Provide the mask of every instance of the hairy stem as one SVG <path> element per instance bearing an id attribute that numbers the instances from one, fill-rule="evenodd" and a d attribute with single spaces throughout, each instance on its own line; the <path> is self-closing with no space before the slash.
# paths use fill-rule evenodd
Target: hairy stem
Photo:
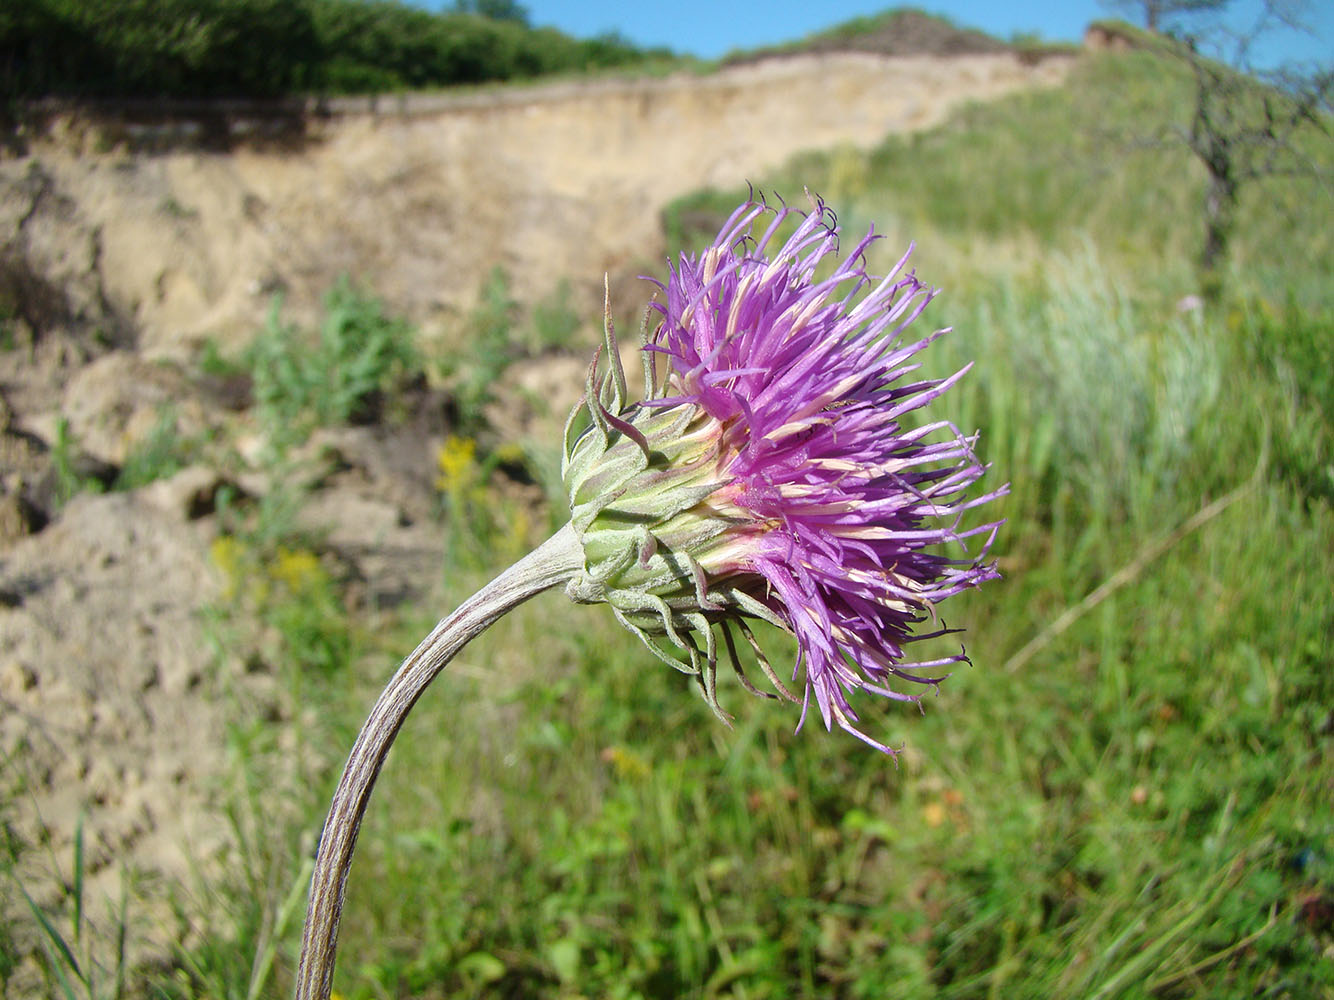
<path id="1" fill-rule="evenodd" d="M 326 1000 L 330 996 L 339 921 L 344 900 L 346 882 L 361 821 L 381 767 L 402 724 L 424 690 L 465 645 L 510 610 L 539 593 L 568 581 L 582 567 L 583 552 L 570 524 L 565 526 L 537 549 L 499 575 L 438 624 L 397 670 L 376 702 L 349 755 L 322 831 L 313 874 L 295 991 L 296 1000 Z"/>

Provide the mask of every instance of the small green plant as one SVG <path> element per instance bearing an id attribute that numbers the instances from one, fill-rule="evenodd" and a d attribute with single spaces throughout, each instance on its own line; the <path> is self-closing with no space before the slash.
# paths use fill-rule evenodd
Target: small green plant
<path id="1" fill-rule="evenodd" d="M 255 401 L 270 437 L 278 450 L 299 443 L 316 427 L 374 418 L 385 394 L 418 368 L 413 328 L 405 321 L 387 316 L 380 301 L 358 290 L 345 277 L 326 295 L 324 320 L 313 338 L 281 320 L 281 299 L 275 300 L 266 329 L 256 338 L 248 353 Z"/>
<path id="2" fill-rule="evenodd" d="M 148 433 L 130 449 L 114 484 L 115 490 L 131 490 L 160 479 L 167 478 L 184 468 L 188 464 L 193 443 L 182 438 L 178 429 L 177 414 L 173 406 L 167 405 L 159 409 L 158 418 Z"/>
<path id="3" fill-rule="evenodd" d="M 89 464 L 81 455 L 67 418 L 62 417 L 57 420 L 50 456 L 55 483 L 54 498 L 57 507 L 62 507 L 80 493 L 100 493 L 108 489 L 119 491 L 133 490 L 156 480 L 169 477 L 186 466 L 199 442 L 182 437 L 179 432 L 175 408 L 169 404 L 159 408 L 157 420 L 147 434 L 130 448 L 119 471 L 110 466 L 104 466 L 108 473 L 104 476 L 87 471 Z"/>
<path id="4" fill-rule="evenodd" d="M 570 304 L 571 288 L 564 280 L 551 293 L 536 303 L 525 320 L 511 290 L 510 280 L 504 270 L 496 266 L 482 283 L 478 303 L 461 327 L 457 340 L 436 357 L 436 370 L 450 392 L 453 403 L 455 428 L 464 436 L 474 437 L 487 426 L 486 409 L 496 401 L 495 388 L 507 369 L 520 358 L 570 348 L 581 323 Z"/>
<path id="5" fill-rule="evenodd" d="M 570 348 L 576 332 L 580 326 L 580 318 L 570 304 L 571 289 L 568 281 L 562 280 L 554 291 L 534 307 L 531 319 L 532 336 L 531 347 L 537 353 Z"/>
<path id="6" fill-rule="evenodd" d="M 335 580 L 313 549 L 281 543 L 269 546 L 236 534 L 220 534 L 210 546 L 211 561 L 223 578 L 223 603 L 232 607 L 234 616 L 256 621 L 272 633 L 267 646 L 258 652 L 267 662 L 296 664 L 302 669 L 331 673 L 347 666 L 353 654 L 352 630 Z"/>
<path id="7" fill-rule="evenodd" d="M 439 369 L 451 391 L 455 406 L 457 427 L 463 434 L 474 435 L 486 425 L 484 410 L 494 399 L 495 384 L 520 353 L 515 331 L 518 315 L 518 305 L 512 296 L 505 272 L 497 266 L 483 283 L 479 302 L 465 325 L 459 345 L 442 356 L 438 362 Z"/>
<path id="8" fill-rule="evenodd" d="M 50 454 L 55 480 L 55 504 L 59 508 L 81 493 L 101 493 L 105 487 L 102 481 L 93 476 L 85 474 L 79 467 L 77 445 L 71 432 L 68 419 L 60 417 L 57 421 Z"/>
<path id="9" fill-rule="evenodd" d="M 123 887 L 119 905 L 110 907 L 106 926 L 110 928 L 110 942 L 106 941 L 106 932 L 94 933 L 92 921 L 85 909 L 85 859 L 83 821 L 81 817 L 75 829 L 71 880 L 64 888 L 62 906 L 64 919 L 68 920 L 68 933 L 59 928 L 60 917 L 53 916 L 40 907 L 13 871 L 8 874 L 14 882 L 39 930 L 39 941 L 45 961 L 43 969 L 52 993 L 68 1000 L 117 1000 L 125 994 L 128 893 Z M 98 950 L 109 946 L 111 951 L 109 969 Z"/>
<path id="10" fill-rule="evenodd" d="M 215 338 L 208 338 L 203 343 L 198 357 L 195 363 L 199 372 L 205 375 L 225 378 L 249 373 L 250 368 L 245 357 L 228 356 Z"/>

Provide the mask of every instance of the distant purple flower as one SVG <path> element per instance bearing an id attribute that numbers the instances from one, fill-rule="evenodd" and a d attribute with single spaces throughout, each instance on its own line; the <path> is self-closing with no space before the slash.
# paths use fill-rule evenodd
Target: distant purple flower
<path id="1" fill-rule="evenodd" d="M 884 279 L 867 275 L 863 253 L 875 237 L 869 233 L 829 274 L 816 273 L 838 250 L 837 222 L 821 202 L 808 215 L 751 201 L 739 207 L 699 258 L 683 255 L 651 309 L 657 326 L 645 345 L 646 400 L 629 402 L 609 325 L 607 372 L 592 372 L 584 405 L 592 425 L 575 439 L 567 429 L 565 479 L 586 568 L 567 590 L 577 601 L 602 601 L 662 659 L 697 676 L 709 704 L 725 719 L 716 699 L 716 625 L 741 680 L 732 628 L 751 642 L 762 670 L 781 693 L 802 703 L 803 722 L 812 692 L 826 728 L 836 724 L 885 753 L 893 749 L 862 732 L 848 695 L 860 689 L 895 700 L 914 701 L 942 679 L 939 668 L 967 659 L 964 652 L 924 662 L 905 662 L 906 643 L 951 632 L 935 622 L 935 604 L 999 574 L 984 558 L 1000 522 L 962 528 L 962 514 L 1005 493 L 1005 488 L 969 498 L 967 492 L 985 471 L 968 438 L 946 419 L 906 426 L 903 417 L 939 398 L 968 368 L 943 379 L 913 379 L 916 354 L 946 330 L 904 343 L 904 332 L 936 293 L 905 269 L 907 254 Z M 804 679 L 804 697 L 791 694 L 755 643 L 746 619 L 766 619 L 794 635 L 799 646 L 792 679 Z M 796 217 L 796 231 L 778 247 L 780 226 Z M 981 551 L 968 556 L 964 540 L 982 535 Z M 930 618 L 932 630 L 915 636 L 912 629 Z"/>

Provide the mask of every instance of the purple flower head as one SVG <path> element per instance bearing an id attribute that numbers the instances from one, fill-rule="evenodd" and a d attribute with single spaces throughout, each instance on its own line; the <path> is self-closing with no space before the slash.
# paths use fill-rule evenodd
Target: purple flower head
<path id="1" fill-rule="evenodd" d="M 575 527 L 585 549 L 585 569 L 567 590 L 578 601 L 602 601 L 661 658 L 698 678 L 707 702 L 726 720 L 716 698 L 717 630 L 744 686 L 755 692 L 738 665 L 733 628 L 753 646 L 760 667 L 781 695 L 802 703 L 802 722 L 813 697 L 827 729 L 836 724 L 885 753 L 893 750 L 860 730 L 850 695 L 860 691 L 912 702 L 943 679 L 939 668 L 967 659 L 965 653 L 909 663 L 906 644 L 953 631 L 935 623 L 938 602 L 999 575 L 985 557 L 1000 522 L 963 527 L 963 513 L 1006 493 L 1004 488 L 969 498 L 968 492 L 986 470 L 973 452 L 976 436 L 964 436 L 949 420 L 904 420 L 945 393 L 968 369 L 942 379 L 918 379 L 916 355 L 945 330 L 915 338 L 905 333 L 935 294 L 905 269 L 907 253 L 883 279 L 866 274 L 864 252 L 876 237 L 870 233 L 832 269 L 820 266 L 839 255 L 837 220 L 821 202 L 809 214 L 752 201 L 739 207 L 699 258 L 682 255 L 649 313 L 655 327 L 644 345 L 646 398 L 630 403 L 609 322 L 607 371 L 594 364 L 583 406 L 592 424 L 576 438 L 572 414 L 564 473 Z M 768 620 L 795 636 L 799 648 L 791 679 L 804 681 L 804 695 L 793 694 L 761 653 L 747 622 Z M 779 230 L 796 218 L 796 230 L 783 242 Z M 980 537 L 980 552 L 967 553 L 973 537 Z"/>

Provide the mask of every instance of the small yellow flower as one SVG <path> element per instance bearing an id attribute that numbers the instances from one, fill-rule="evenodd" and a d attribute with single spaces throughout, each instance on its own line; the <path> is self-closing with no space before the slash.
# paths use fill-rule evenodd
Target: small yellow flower
<path id="1" fill-rule="evenodd" d="M 235 598 L 241 574 L 242 547 L 234 536 L 224 534 L 217 537 L 210 544 L 210 560 L 223 577 L 223 599 L 228 600 Z"/>
<path id="2" fill-rule="evenodd" d="M 938 801 L 930 801 L 923 808 L 923 818 L 927 825 L 932 828 L 937 828 L 942 825 L 946 817 L 946 811 L 944 805 Z"/>
<path id="3" fill-rule="evenodd" d="M 516 442 L 502 443 L 493 453 L 498 462 L 519 464 L 525 461 L 526 456 L 523 446 Z"/>
<path id="4" fill-rule="evenodd" d="M 284 585 L 289 592 L 294 595 L 308 594 L 320 588 L 325 580 L 324 571 L 317 557 L 313 552 L 303 549 L 289 549 L 281 545 L 277 551 L 277 559 L 267 567 L 268 575 L 274 582 Z"/>
<path id="5" fill-rule="evenodd" d="M 437 454 L 437 462 L 440 473 L 436 481 L 436 489 L 452 495 L 459 495 L 470 485 L 475 476 L 476 442 L 469 438 L 462 438 L 451 435 L 440 447 Z"/>
<path id="6" fill-rule="evenodd" d="M 648 778 L 651 773 L 651 768 L 645 759 L 631 750 L 620 746 L 610 746 L 603 749 L 600 755 L 603 762 L 611 765 L 617 777 L 623 780 L 642 780 Z"/>

